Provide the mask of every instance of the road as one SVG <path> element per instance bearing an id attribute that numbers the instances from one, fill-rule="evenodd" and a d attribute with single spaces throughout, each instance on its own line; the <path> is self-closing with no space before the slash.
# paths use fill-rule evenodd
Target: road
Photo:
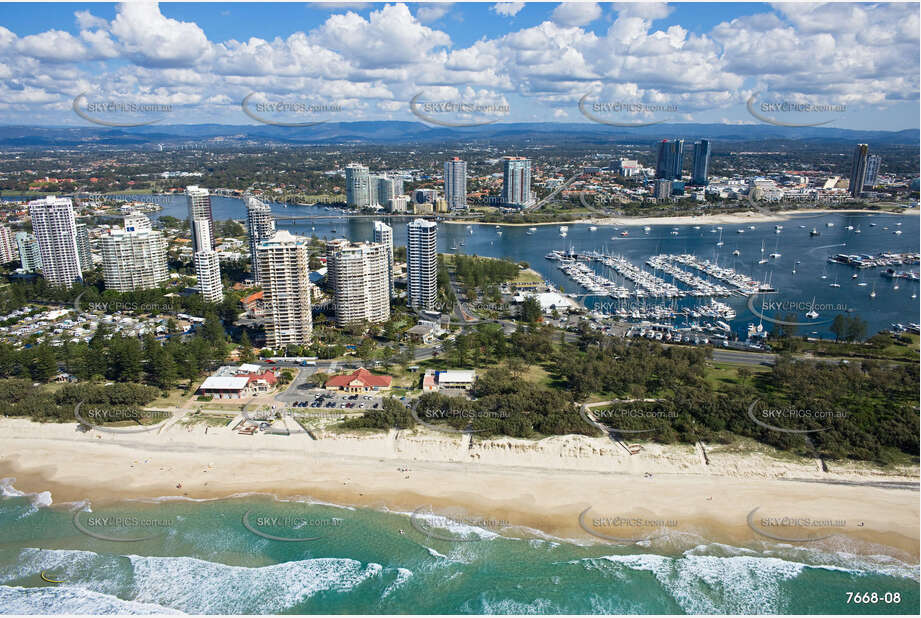
<path id="1" fill-rule="evenodd" d="M 534 206 L 524 208 L 525 211 L 536 210 L 555 197 L 560 192 L 582 175 L 582 172 L 580 171 L 568 179 L 553 191 L 541 200 L 533 205 Z"/>

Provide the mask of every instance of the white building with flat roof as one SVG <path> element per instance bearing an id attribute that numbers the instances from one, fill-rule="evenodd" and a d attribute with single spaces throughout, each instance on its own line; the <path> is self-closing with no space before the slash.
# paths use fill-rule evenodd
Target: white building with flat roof
<path id="1" fill-rule="evenodd" d="M 188 216 L 190 223 L 200 219 L 204 219 L 208 221 L 209 236 L 207 242 L 199 243 L 199 239 L 195 235 L 193 229 L 192 240 L 192 247 L 193 253 L 202 250 L 211 250 L 215 248 L 214 233 L 214 223 L 212 213 L 210 194 L 208 189 L 200 187 L 196 185 L 186 186 L 186 192 L 188 211 Z"/>
<path id="2" fill-rule="evenodd" d="M 33 231 L 41 254 L 41 267 L 44 278 L 53 286 L 72 287 L 74 283 L 82 279 L 74 213 L 70 198 L 49 196 L 42 199 L 29 202 L 29 209 L 32 220 Z"/>
<path id="3" fill-rule="evenodd" d="M 422 219 L 416 219 L 407 225 L 408 234 L 407 241 L 407 275 L 408 303 L 411 308 L 422 310 L 434 310 L 437 297 L 437 226 L 434 222 Z"/>
<path id="4" fill-rule="evenodd" d="M 388 270 L 388 285 L 389 295 L 393 296 L 394 290 L 394 277 L 393 273 L 394 269 L 393 256 L 393 231 L 392 227 L 381 221 L 375 221 L 373 225 L 373 242 L 384 246 L 387 252 Z"/>
<path id="5" fill-rule="evenodd" d="M 192 220 L 192 238 L 195 245 L 204 248 L 193 253 L 193 261 L 197 278 L 197 289 L 207 303 L 220 303 L 223 299 L 223 288 L 221 279 L 219 255 L 213 248 L 208 248 L 209 237 L 213 239 L 210 220 L 201 218 Z"/>
<path id="6" fill-rule="evenodd" d="M 463 210 L 467 208 L 467 192 L 466 188 L 467 180 L 467 169 L 466 162 L 456 157 L 444 163 L 444 194 L 449 210 Z"/>
<path id="7" fill-rule="evenodd" d="M 256 248 L 258 244 L 272 237 L 276 230 L 270 207 L 264 202 L 250 195 L 245 195 L 245 201 L 247 212 L 247 229 L 253 278 L 255 284 L 261 284 L 260 276 L 256 256 Z"/>
<path id="8" fill-rule="evenodd" d="M 327 243 L 327 280 L 333 285 L 335 297 L 336 323 L 340 326 L 364 321 L 375 323 L 387 321 L 390 317 L 389 263 L 388 259 L 389 253 L 383 244 L 371 243 L 352 243 L 344 239 L 335 239 Z"/>
<path id="9" fill-rule="evenodd" d="M 115 228 L 102 238 L 100 242 L 103 262 L 103 271 L 106 288 L 122 292 L 144 289 L 155 288 L 169 279 L 167 264 L 167 244 L 161 232 L 152 230 L 149 219 L 142 215 L 133 214 L 125 217 L 123 229 Z"/>
<path id="10" fill-rule="evenodd" d="M 310 343 L 312 332 L 312 320 L 310 286 L 308 263 L 309 257 L 307 240 L 295 236 L 286 230 L 281 230 L 256 246 L 256 257 L 263 282 L 266 339 L 268 347 L 277 348 L 290 344 L 305 345 Z"/>

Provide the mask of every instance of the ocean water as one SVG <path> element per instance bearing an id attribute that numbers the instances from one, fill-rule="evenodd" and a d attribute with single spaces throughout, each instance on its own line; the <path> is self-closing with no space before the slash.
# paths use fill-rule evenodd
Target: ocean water
<path id="1" fill-rule="evenodd" d="M 676 614 L 693 613 L 856 613 L 917 614 L 919 609 L 919 567 L 840 539 L 823 540 L 821 548 L 753 540 L 744 547 L 730 547 L 678 532 L 651 546 L 577 542 L 551 538 L 535 530 L 484 527 L 417 514 L 351 508 L 300 500 L 279 501 L 260 495 L 209 501 L 175 500 L 137 501 L 94 507 L 90 501 L 74 504 L 53 504 L 48 494 L 22 495 L 7 478 L 0 501 L 0 613 L 226 613 L 230 614 L 393 613 L 471 614 L 480 613 Z M 847 592 L 899 593 L 900 603 L 847 604 Z M 316 539 L 294 543 L 265 537 Z M 143 541 L 100 540 L 98 536 Z"/>

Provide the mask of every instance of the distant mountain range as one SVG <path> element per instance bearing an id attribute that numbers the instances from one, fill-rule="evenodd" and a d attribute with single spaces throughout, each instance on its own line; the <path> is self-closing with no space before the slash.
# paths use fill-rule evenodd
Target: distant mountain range
<path id="1" fill-rule="evenodd" d="M 732 142 L 773 141 L 791 141 L 805 143 L 867 143 L 873 145 L 917 145 L 921 139 L 921 130 L 875 131 L 819 127 L 794 128 L 764 124 L 729 125 L 725 124 L 669 124 L 624 128 L 592 123 L 499 123 L 475 127 L 453 128 L 426 125 L 420 122 L 388 121 L 331 122 L 310 127 L 282 127 L 269 125 L 167 124 L 128 128 L 23 126 L 0 126 L 0 147 L 69 147 L 97 145 L 135 147 L 153 144 L 172 144 L 204 141 L 237 144 L 248 142 L 272 142 L 295 145 L 304 144 L 444 143 L 477 141 L 504 142 L 578 142 L 594 144 L 633 142 L 650 142 L 665 138 L 682 138 L 689 140 L 704 138 Z"/>

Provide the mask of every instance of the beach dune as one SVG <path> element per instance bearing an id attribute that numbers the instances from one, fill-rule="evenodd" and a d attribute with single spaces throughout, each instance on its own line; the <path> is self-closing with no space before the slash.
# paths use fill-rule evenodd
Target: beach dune
<path id="1" fill-rule="evenodd" d="M 769 539 L 751 528 L 750 515 L 757 508 L 757 523 L 764 517 L 843 521 L 834 538 L 846 537 L 857 551 L 888 554 L 917 564 L 919 540 L 918 468 L 908 467 L 885 470 L 868 465 L 833 463 L 825 473 L 815 460 L 774 457 L 768 449 L 746 452 L 716 448 L 708 449 L 709 466 L 697 447 L 647 444 L 634 456 L 607 438 L 561 436 L 534 441 L 505 438 L 489 440 L 424 431 L 340 433 L 319 431 L 309 434 L 242 436 L 225 427 L 168 423 L 162 430 L 128 435 L 77 431 L 76 424 L 41 424 L 21 419 L 0 419 L 0 477 L 14 477 L 16 489 L 29 492 L 50 491 L 55 504 L 87 500 L 94 504 L 141 498 L 216 499 L 251 493 L 310 498 L 331 503 L 410 512 L 420 508 L 454 509 L 563 538 L 602 543 L 592 522 L 628 517 L 667 522 L 671 535 L 745 546 Z M 634 529 L 605 528 L 612 538 L 629 538 Z"/>

